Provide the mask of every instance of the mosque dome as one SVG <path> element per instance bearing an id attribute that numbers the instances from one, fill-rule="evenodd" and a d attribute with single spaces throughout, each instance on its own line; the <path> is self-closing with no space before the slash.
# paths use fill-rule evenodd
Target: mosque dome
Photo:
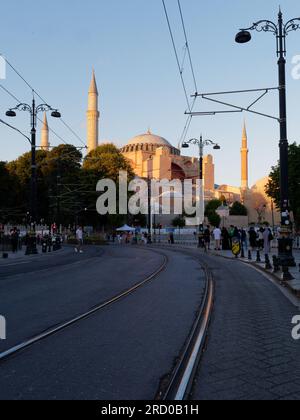
<path id="1" fill-rule="evenodd" d="M 139 135 L 131 139 L 127 144 L 122 150 L 123 153 L 128 153 L 137 151 L 154 152 L 158 148 L 168 148 L 172 154 L 178 155 L 181 152 L 173 146 L 164 138 L 157 135 L 152 134 L 150 130 L 145 134 Z"/>

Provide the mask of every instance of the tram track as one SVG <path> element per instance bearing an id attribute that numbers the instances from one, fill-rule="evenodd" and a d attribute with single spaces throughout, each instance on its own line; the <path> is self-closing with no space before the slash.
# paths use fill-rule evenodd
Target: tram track
<path id="1" fill-rule="evenodd" d="M 113 305 L 123 299 L 131 295 L 144 286 L 159 276 L 166 268 L 168 264 L 168 256 L 153 250 L 148 251 L 158 254 L 163 257 L 163 262 L 154 272 L 141 281 L 111 298 L 99 304 L 94 306 L 87 311 L 69 320 L 46 329 L 46 330 L 30 338 L 25 340 L 18 344 L 0 353 L 0 363 L 4 362 L 10 358 L 44 340 L 88 318 L 104 309 Z"/>
<path id="2" fill-rule="evenodd" d="M 154 399 L 158 401 L 184 401 L 189 400 L 205 344 L 213 306 L 214 296 L 214 285 L 212 273 L 209 267 L 197 256 L 193 253 L 186 250 L 182 250 L 171 248 L 165 248 L 169 252 L 183 254 L 195 260 L 205 274 L 205 287 L 202 302 L 197 312 L 193 323 L 180 354 L 177 358 L 174 368 L 164 379 L 161 383 Z M 164 253 L 164 248 L 146 248 L 148 252 L 159 254 L 164 259 L 159 267 L 145 279 L 137 283 L 133 286 L 119 293 L 113 297 L 93 307 L 89 310 L 65 322 L 56 325 L 36 335 L 1 353 L 0 354 L 0 364 L 1 364 L 46 339 L 53 336 L 115 304 L 125 298 L 133 294 L 148 283 L 155 279 L 167 268 L 169 261 L 168 253 Z"/>
<path id="3" fill-rule="evenodd" d="M 205 347 L 206 340 L 214 303 L 214 284 L 212 272 L 208 265 L 202 261 L 193 254 L 185 250 L 166 248 L 168 250 L 186 255 L 197 261 L 205 273 L 206 282 L 203 300 L 191 330 L 182 351 L 172 372 L 162 382 L 155 398 L 158 401 L 188 401 L 190 397 L 203 352 Z"/>

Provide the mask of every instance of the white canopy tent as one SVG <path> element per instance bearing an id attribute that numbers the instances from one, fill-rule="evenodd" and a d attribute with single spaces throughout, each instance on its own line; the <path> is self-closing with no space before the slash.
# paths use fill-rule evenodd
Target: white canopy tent
<path id="1" fill-rule="evenodd" d="M 136 230 L 136 229 L 131 227 L 127 225 L 124 225 L 124 226 L 117 229 L 117 232 L 135 232 Z"/>

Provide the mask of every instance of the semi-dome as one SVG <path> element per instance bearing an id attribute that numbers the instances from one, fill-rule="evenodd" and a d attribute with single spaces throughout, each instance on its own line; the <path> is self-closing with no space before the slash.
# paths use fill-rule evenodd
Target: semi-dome
<path id="1" fill-rule="evenodd" d="M 157 135 L 152 134 L 150 130 L 146 134 L 142 134 L 135 137 L 130 140 L 125 147 L 121 148 L 123 153 L 128 153 L 138 151 L 153 152 L 157 149 L 162 147 L 170 150 L 171 154 L 178 155 L 180 154 L 180 151 L 173 146 L 164 138 Z"/>

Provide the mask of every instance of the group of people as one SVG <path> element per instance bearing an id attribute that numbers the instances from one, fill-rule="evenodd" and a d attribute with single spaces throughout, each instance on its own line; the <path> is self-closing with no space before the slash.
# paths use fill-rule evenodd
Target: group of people
<path id="1" fill-rule="evenodd" d="M 151 240 L 151 235 L 145 232 L 146 233 L 128 232 L 130 233 L 125 232 L 123 233 L 119 233 L 116 238 L 119 245 L 126 244 L 126 245 L 131 244 L 139 244 L 146 245 L 150 243 L 151 243 L 152 239 Z"/>
<path id="2" fill-rule="evenodd" d="M 239 229 L 238 227 L 232 226 L 228 229 L 224 227 L 223 228 L 217 227 L 212 230 L 208 225 L 203 232 L 203 236 L 206 249 L 210 250 L 212 239 L 214 242 L 214 246 L 216 251 L 224 251 L 232 249 L 233 241 L 234 239 L 239 241 L 246 251 L 250 246 L 253 251 L 259 250 L 264 252 L 265 254 L 269 254 L 271 251 L 271 244 L 274 238 L 272 231 L 269 227 L 261 228 L 257 230 L 255 227 L 252 227 L 248 230 L 244 228 Z"/>

